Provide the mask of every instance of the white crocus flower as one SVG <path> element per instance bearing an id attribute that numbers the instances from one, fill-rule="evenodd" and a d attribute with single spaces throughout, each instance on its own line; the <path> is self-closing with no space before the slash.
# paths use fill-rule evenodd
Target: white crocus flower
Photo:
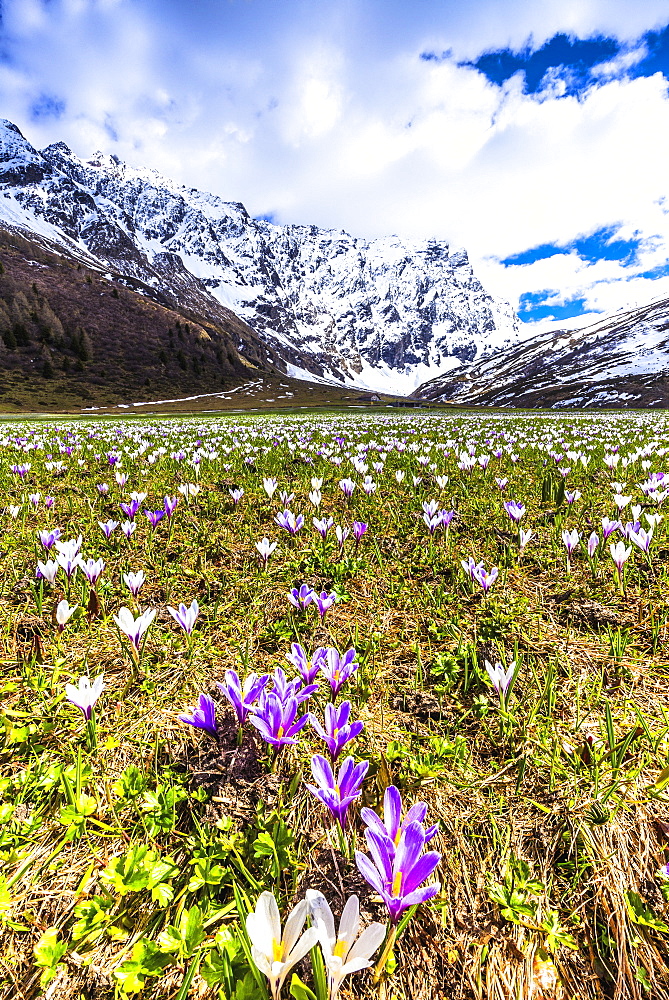
<path id="1" fill-rule="evenodd" d="M 297 964 L 318 941 L 318 931 L 316 927 L 312 927 L 302 933 L 308 907 L 307 900 L 301 900 L 289 915 L 282 936 L 279 910 L 272 892 L 266 891 L 259 896 L 254 912 L 247 915 L 246 922 L 246 931 L 251 942 L 253 960 L 260 971 L 268 977 L 273 1000 L 278 1000 L 283 983 L 290 970 Z"/>
<path id="2" fill-rule="evenodd" d="M 632 551 L 631 547 L 625 547 L 624 541 L 619 541 L 618 543 L 610 545 L 610 550 L 611 556 L 619 572 L 622 572 L 622 567 L 629 557 Z"/>
<path id="3" fill-rule="evenodd" d="M 138 594 L 139 590 L 145 581 L 145 575 L 142 569 L 136 572 L 129 571 L 127 574 L 123 574 L 123 580 L 129 590 L 135 598 Z"/>
<path id="4" fill-rule="evenodd" d="M 53 586 L 55 582 L 56 576 L 60 567 L 58 562 L 50 560 L 46 561 L 47 562 L 38 561 L 37 566 L 43 578 L 45 579 Z"/>
<path id="5" fill-rule="evenodd" d="M 61 631 L 62 631 L 70 618 L 79 605 L 70 606 L 67 600 L 63 599 L 58 603 L 56 610 L 56 621 Z"/>
<path id="6" fill-rule="evenodd" d="M 85 675 L 79 678 L 77 686 L 66 684 L 65 691 L 67 699 L 82 711 L 86 720 L 90 720 L 92 713 L 92 709 L 99 698 L 105 686 L 103 680 L 104 675 L 101 675 L 91 683 L 89 678 Z"/>
<path id="7" fill-rule="evenodd" d="M 265 564 L 266 565 L 269 558 L 277 547 L 277 541 L 272 542 L 265 536 L 260 542 L 256 542 L 255 546 Z"/>
<path id="8" fill-rule="evenodd" d="M 506 670 L 500 662 L 496 662 L 493 666 L 490 662 L 485 660 L 485 667 L 493 687 L 502 699 L 505 697 L 515 673 L 516 669 L 516 662 L 512 661 Z"/>
<path id="9" fill-rule="evenodd" d="M 142 614 L 135 619 L 129 609 L 125 607 L 121 607 L 117 615 L 113 616 L 116 623 L 120 631 L 129 639 L 136 650 L 138 651 L 143 636 L 150 626 L 156 614 L 156 609 L 148 609 Z"/>
<path id="10" fill-rule="evenodd" d="M 341 916 L 338 932 L 335 928 L 335 921 L 329 905 L 322 893 L 309 889 L 306 894 L 306 898 L 314 925 L 317 929 L 328 976 L 329 1000 L 335 1000 L 345 976 L 371 966 L 371 957 L 383 942 L 386 932 L 386 926 L 375 921 L 360 934 L 359 899 L 354 895 L 349 897 Z"/>
<path id="11" fill-rule="evenodd" d="M 519 546 L 521 550 L 527 545 L 534 535 L 534 531 L 530 529 L 527 530 L 519 529 Z"/>

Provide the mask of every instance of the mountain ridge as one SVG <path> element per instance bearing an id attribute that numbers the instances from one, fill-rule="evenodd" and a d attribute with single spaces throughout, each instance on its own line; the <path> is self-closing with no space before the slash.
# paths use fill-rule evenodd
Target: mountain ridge
<path id="1" fill-rule="evenodd" d="M 169 288 L 176 273 L 188 271 L 200 292 L 243 319 L 286 364 L 287 372 L 316 375 L 349 384 L 408 393 L 427 378 L 518 341 L 521 332 L 512 307 L 488 294 L 474 275 L 466 253 L 436 240 L 405 241 L 393 236 L 368 241 L 337 230 L 322 230 L 314 226 L 282 226 L 252 218 L 242 204 L 172 182 L 154 170 L 130 167 L 111 154 L 99 154 L 82 161 L 61 141 L 37 151 L 11 123 L 0 124 L 0 219 L 10 222 L 12 203 L 19 206 L 24 226 L 46 224 L 98 260 L 128 276 Z"/>

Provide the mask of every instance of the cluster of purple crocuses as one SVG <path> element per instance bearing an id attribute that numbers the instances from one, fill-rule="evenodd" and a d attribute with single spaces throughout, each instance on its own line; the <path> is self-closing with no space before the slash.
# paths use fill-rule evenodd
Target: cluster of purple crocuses
<path id="1" fill-rule="evenodd" d="M 490 588 L 497 580 L 499 571 L 497 567 L 492 566 L 490 570 L 486 570 L 483 561 L 476 563 L 473 557 L 469 556 L 466 560 L 461 560 L 461 565 L 466 575 L 471 581 L 479 584 L 485 594 L 487 594 Z"/>
<path id="2" fill-rule="evenodd" d="M 437 500 L 431 500 L 422 502 L 423 519 L 430 535 L 433 536 L 440 527 L 448 529 L 455 515 L 455 510 L 451 510 L 439 509 Z"/>
<path id="3" fill-rule="evenodd" d="M 314 590 L 306 584 L 302 584 L 299 588 L 293 588 L 286 595 L 290 604 L 299 611 L 305 611 L 312 604 L 315 606 L 319 616 L 320 622 L 323 623 L 327 612 L 337 602 L 337 595 L 334 591 L 328 594 L 326 591 L 319 592 Z"/>
<path id="4" fill-rule="evenodd" d="M 349 650 L 343 658 L 334 648 L 319 648 L 309 660 L 300 644 L 294 643 L 287 657 L 301 675 L 290 681 L 279 666 L 272 676 L 250 673 L 242 684 L 236 671 L 228 670 L 219 688 L 231 704 L 240 728 L 248 721 L 257 728 L 266 742 L 276 748 L 297 742 L 297 734 L 309 723 L 325 745 L 330 759 L 320 754 L 313 755 L 310 765 L 314 783 L 305 785 L 327 809 L 343 833 L 346 827 L 351 806 L 360 795 L 369 766 L 367 761 L 355 762 L 352 756 L 345 757 L 335 774 L 333 767 L 343 749 L 362 733 L 363 722 L 351 720 L 352 705 L 348 700 L 337 706 L 331 702 L 325 706 L 323 726 L 312 712 L 299 713 L 300 708 L 319 688 L 313 681 L 320 670 L 330 682 L 334 696 L 340 688 L 343 676 L 350 677 L 355 667 L 355 650 Z M 441 857 L 437 852 L 423 850 L 437 832 L 438 826 L 424 827 L 427 804 L 420 802 L 410 808 L 402 820 L 402 796 L 394 785 L 385 791 L 383 817 L 368 807 L 360 811 L 369 855 L 356 850 L 355 857 L 359 872 L 381 897 L 387 907 L 391 925 L 396 928 L 401 915 L 409 908 L 433 897 L 439 890 L 439 884 L 422 885 L 434 871 Z M 215 701 L 208 694 L 200 694 L 198 707 L 190 714 L 179 715 L 180 720 L 219 738 Z"/>
<path id="5" fill-rule="evenodd" d="M 240 731 L 247 721 L 257 728 L 266 743 L 278 749 L 282 746 L 297 743 L 296 736 L 314 716 L 308 712 L 298 715 L 300 708 L 320 687 L 314 681 L 319 673 L 327 679 L 334 698 L 358 668 L 355 649 L 351 649 L 342 655 L 334 647 L 319 647 L 310 658 L 299 644 L 293 642 L 290 654 L 286 657 L 298 670 L 300 676 L 289 681 L 280 666 L 273 673 L 259 676 L 252 672 L 242 683 L 237 672 L 231 669 L 226 672 L 224 682 L 216 685 L 232 706 Z M 202 729 L 218 740 L 219 732 L 216 716 L 216 705 L 210 695 L 204 693 L 199 696 L 198 706 L 191 714 L 185 713 L 179 716 L 180 720 L 192 726 Z M 346 728 L 351 704 L 345 703 L 337 711 L 333 705 L 326 707 L 324 730 L 317 722 L 316 728 L 325 734 L 325 742 L 335 734 L 329 720 L 342 718 L 341 713 L 345 710 L 345 719 L 341 725 Z M 339 752 L 346 742 L 358 735 L 361 729 L 354 725 L 348 728 L 349 735 L 338 734 L 336 741 Z"/>

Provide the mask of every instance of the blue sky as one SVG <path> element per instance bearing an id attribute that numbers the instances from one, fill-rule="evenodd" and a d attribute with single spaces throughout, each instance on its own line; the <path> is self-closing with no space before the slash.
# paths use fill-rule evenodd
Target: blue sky
<path id="1" fill-rule="evenodd" d="M 84 158 L 101 148 L 137 166 L 151 166 L 177 181 L 244 202 L 252 214 L 284 223 L 312 223 L 369 237 L 396 234 L 409 238 L 433 238 L 466 247 L 484 286 L 512 301 L 526 322 L 584 323 L 587 317 L 669 296 L 669 0 L 582 0 L 570 5 L 561 0 L 469 0 L 180 0 L 4 0 L 0 6 L 0 115 L 14 121 L 37 148 L 62 139 Z"/>

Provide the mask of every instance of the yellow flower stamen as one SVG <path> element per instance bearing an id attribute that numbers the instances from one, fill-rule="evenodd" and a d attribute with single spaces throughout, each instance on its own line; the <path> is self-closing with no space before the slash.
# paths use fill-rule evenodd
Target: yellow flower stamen
<path id="1" fill-rule="evenodd" d="M 283 737 L 284 731 L 284 727 L 280 726 L 277 732 L 277 738 L 279 739 Z"/>
<path id="2" fill-rule="evenodd" d="M 272 954 L 273 962 L 281 962 L 283 959 L 283 946 L 281 941 L 274 939 L 272 945 Z"/>
<path id="3" fill-rule="evenodd" d="M 337 939 L 337 941 L 333 950 L 333 956 L 343 958 L 348 950 L 348 946 L 347 941 L 343 938 Z"/>
<path id="4" fill-rule="evenodd" d="M 392 898 L 398 898 L 400 894 L 402 881 L 402 872 L 398 871 L 395 876 L 393 880 L 392 889 Z"/>

